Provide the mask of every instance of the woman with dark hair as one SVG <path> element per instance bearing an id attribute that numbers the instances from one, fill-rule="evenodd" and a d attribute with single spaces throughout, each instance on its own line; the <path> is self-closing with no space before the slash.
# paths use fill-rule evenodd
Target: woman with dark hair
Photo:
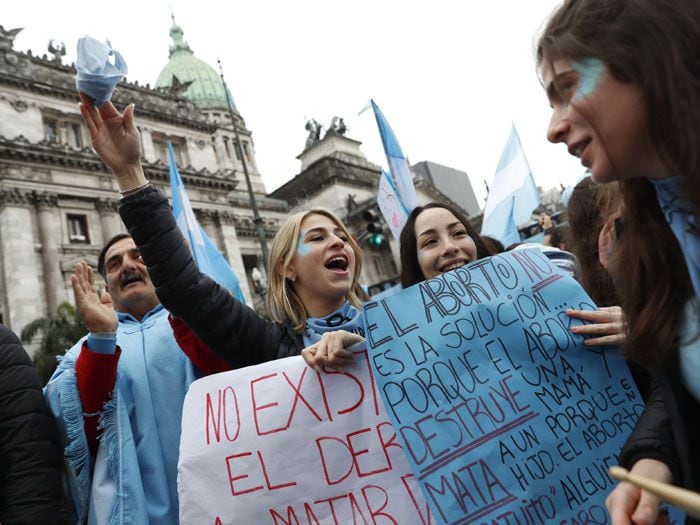
<path id="1" fill-rule="evenodd" d="M 617 184 L 603 185 L 595 183 L 590 177 L 585 177 L 575 187 L 567 204 L 567 213 L 570 230 L 566 240 L 567 245 L 580 263 L 579 280 L 582 286 L 598 306 L 598 310 L 566 310 L 569 316 L 593 323 L 574 326 L 571 330 L 576 334 L 595 336 L 586 339 L 585 344 L 589 346 L 600 345 L 621 345 L 625 342 L 624 316 L 613 281 L 608 271 L 608 264 L 603 264 L 607 254 L 601 258 L 600 247 L 600 240 L 605 224 L 619 215 L 620 206 Z M 646 392 L 648 380 L 636 380 L 644 374 L 637 372 L 634 376 L 641 391 Z"/>
<path id="2" fill-rule="evenodd" d="M 449 204 L 433 202 L 415 208 L 409 215 L 400 235 L 401 282 L 403 289 L 424 280 L 436 277 L 446 272 L 476 260 L 496 254 L 488 245 L 463 214 Z M 540 248 L 548 259 L 562 270 L 572 276 L 578 263 L 573 255 L 565 251 L 533 243 L 511 246 L 508 251 L 512 249 Z"/>
<path id="3" fill-rule="evenodd" d="M 553 111 L 548 133 L 549 141 L 566 144 L 569 152 L 578 157 L 596 182 L 618 181 L 623 203 L 622 225 L 624 232 L 617 241 L 612 267 L 616 285 L 627 320 L 627 355 L 651 367 L 656 377 L 647 406 L 620 457 L 621 463 L 640 475 L 673 482 L 694 490 L 700 489 L 700 455 L 695 446 L 700 438 L 700 341 L 697 299 L 700 295 L 700 237 L 697 217 L 700 206 L 700 65 L 700 3 L 696 0 L 566 0 L 549 19 L 536 47 L 539 71 Z M 659 499 L 624 482 L 607 499 L 614 523 L 654 523 L 657 517 Z"/>
<path id="4" fill-rule="evenodd" d="M 617 239 L 616 235 L 609 231 L 621 213 L 619 191 L 616 183 L 605 185 L 594 183 L 590 177 L 586 177 L 575 186 L 567 205 L 567 213 L 570 231 L 567 240 L 567 244 L 580 263 L 580 281 L 582 286 L 598 306 L 598 310 L 566 310 L 569 316 L 592 323 L 571 327 L 573 333 L 589 336 L 585 341 L 586 346 L 611 345 L 623 346 L 625 342 L 625 328 L 624 313 L 619 306 L 619 299 L 612 279 L 609 273 L 609 253 Z M 643 399 L 647 399 L 650 379 L 647 371 L 639 364 L 633 361 L 628 362 L 633 378 Z"/>
<path id="5" fill-rule="evenodd" d="M 580 281 L 582 286 L 600 308 L 619 304 L 619 300 L 611 277 L 606 269 L 601 263 L 599 253 L 599 237 L 607 218 L 619 210 L 619 205 L 615 204 L 619 197 L 616 184 L 606 185 L 597 184 L 590 177 L 586 177 L 575 186 L 567 205 L 567 213 L 570 230 L 566 238 L 567 247 L 577 256 L 581 266 Z"/>
<path id="6" fill-rule="evenodd" d="M 412 209 L 400 235 L 401 283 L 404 289 L 424 280 L 429 279 L 478 259 L 491 255 L 478 233 L 463 214 L 448 204 L 434 202 Z"/>

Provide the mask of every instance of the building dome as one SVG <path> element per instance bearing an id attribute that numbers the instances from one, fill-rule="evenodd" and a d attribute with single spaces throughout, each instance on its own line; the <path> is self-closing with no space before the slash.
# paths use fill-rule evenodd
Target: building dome
<path id="1" fill-rule="evenodd" d="M 155 88 L 168 88 L 190 83 L 183 95 L 201 109 L 206 110 L 227 110 L 228 106 L 226 96 L 220 75 L 208 64 L 194 56 L 190 47 L 183 39 L 183 31 L 175 22 L 173 16 L 173 24 L 170 30 L 170 35 L 173 41 L 169 54 L 169 61 L 160 73 L 156 82 Z"/>

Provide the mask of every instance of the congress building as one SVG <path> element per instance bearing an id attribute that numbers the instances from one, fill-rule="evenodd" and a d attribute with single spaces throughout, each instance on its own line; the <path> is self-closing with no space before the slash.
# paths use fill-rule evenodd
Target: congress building
<path id="1" fill-rule="evenodd" d="M 153 86 L 122 82 L 112 98 L 118 108 L 136 101 L 146 177 L 169 195 L 167 143 L 172 143 L 178 167 L 199 222 L 238 274 L 247 303 L 263 312 L 264 274 L 260 243 L 242 168 L 246 163 L 268 244 L 293 207 L 304 202 L 328 206 L 342 217 L 359 240 L 367 256 L 361 283 L 377 290 L 398 282 L 398 248 L 380 219 L 380 235 L 369 235 L 365 211 L 377 212 L 375 201 L 380 167 L 368 162 L 359 149 L 360 143 L 345 136 L 342 119 L 334 119 L 323 136 L 318 128 L 312 129 L 304 147 L 300 133 L 300 173 L 269 195 L 257 168 L 252 133 L 235 107 L 233 111 L 241 143 L 237 144 L 221 79 L 211 66 L 197 58 L 183 36 L 183 30 L 173 21 L 169 57 Z M 63 301 L 73 302 L 69 277 L 78 261 L 85 260 L 95 268 L 100 249 L 106 240 L 125 229 L 117 213 L 118 191 L 111 174 L 90 147 L 90 138 L 78 111 L 73 65 L 62 63 L 66 47 L 50 43 L 48 57 L 15 49 L 14 40 L 19 31 L 0 28 L 0 320 L 18 334 L 32 320 L 52 314 Z M 432 186 L 418 180 L 419 200 L 449 199 Z"/>

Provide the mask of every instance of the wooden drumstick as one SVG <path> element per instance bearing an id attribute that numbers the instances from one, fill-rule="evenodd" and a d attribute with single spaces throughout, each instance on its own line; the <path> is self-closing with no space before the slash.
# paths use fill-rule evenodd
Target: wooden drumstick
<path id="1" fill-rule="evenodd" d="M 657 496 L 662 500 L 668 503 L 684 510 L 689 514 L 695 517 L 700 517 L 700 494 L 695 492 L 666 483 L 649 479 L 638 475 L 631 474 L 624 468 L 617 466 L 612 466 L 609 469 L 610 476 L 619 481 L 627 481 Z"/>

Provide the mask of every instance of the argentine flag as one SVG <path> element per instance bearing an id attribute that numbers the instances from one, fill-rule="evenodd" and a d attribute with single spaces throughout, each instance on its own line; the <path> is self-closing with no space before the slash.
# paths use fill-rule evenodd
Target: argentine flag
<path id="1" fill-rule="evenodd" d="M 482 226 L 481 234 L 490 236 L 499 240 L 507 247 L 514 243 L 521 242 L 517 227 L 529 219 L 533 210 L 540 204 L 540 197 L 525 156 L 516 130 L 513 126 L 507 143 L 502 155 L 487 198 Z"/>
<path id="2" fill-rule="evenodd" d="M 370 100 L 375 117 L 387 160 L 390 174 L 390 181 L 383 181 L 384 175 L 380 181 L 380 194 L 378 198 L 382 199 L 382 191 L 386 196 L 394 193 L 391 198 L 395 198 L 397 205 L 394 209 L 402 211 L 395 216 L 401 219 L 397 224 L 394 216 L 387 216 L 380 202 L 380 207 L 392 231 L 397 238 L 396 231 L 400 232 L 406 221 L 408 215 L 418 204 L 417 197 L 409 166 L 393 131 L 383 114 L 374 101 Z"/>
<path id="3" fill-rule="evenodd" d="M 378 189 L 377 202 L 380 210 L 386 221 L 388 226 L 394 236 L 398 241 L 402 229 L 406 222 L 411 210 L 405 207 L 398 196 L 398 192 L 391 176 L 387 171 L 383 170 L 381 175 Z"/>
<path id="4" fill-rule="evenodd" d="M 237 277 L 224 257 L 208 237 L 196 219 L 184 186 L 176 166 L 172 144 L 168 142 L 170 184 L 171 188 L 174 216 L 183 235 L 189 242 L 193 257 L 201 272 L 206 274 L 216 281 L 240 301 L 246 303 Z"/>

